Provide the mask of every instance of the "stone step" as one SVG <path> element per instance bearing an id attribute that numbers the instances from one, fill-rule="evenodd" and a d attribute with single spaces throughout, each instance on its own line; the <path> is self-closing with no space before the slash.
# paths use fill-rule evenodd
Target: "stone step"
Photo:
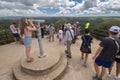
<path id="1" fill-rule="evenodd" d="M 37 75 L 41 76 L 45 74 L 47 74 L 57 68 L 57 65 L 58 67 L 62 60 L 62 55 L 60 53 L 56 52 L 52 53 L 54 52 L 49 52 L 51 53 L 47 54 L 47 56 L 43 58 L 36 58 L 38 57 L 34 55 L 32 56 L 36 59 L 32 62 L 31 63 L 27 63 L 25 58 L 21 60 L 21 70 L 26 73 L 29 74 L 33 75 Z"/>
<path id="2" fill-rule="evenodd" d="M 17 63 L 15 67 L 14 65 L 13 72 L 14 78 L 17 80 L 58 80 L 61 76 L 62 74 L 63 76 L 65 69 L 66 71 L 67 65 L 67 60 L 65 56 L 66 55 L 62 55 L 62 58 L 60 63 L 59 64 L 58 66 L 57 64 L 57 68 L 47 74 L 41 76 L 37 75 L 27 74 L 27 73 L 22 71 L 21 68 L 21 67 L 20 63 Z"/>

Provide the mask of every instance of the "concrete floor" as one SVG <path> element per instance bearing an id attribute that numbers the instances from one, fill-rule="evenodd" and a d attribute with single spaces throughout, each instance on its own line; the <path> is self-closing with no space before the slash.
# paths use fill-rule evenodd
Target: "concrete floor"
<path id="1" fill-rule="evenodd" d="M 93 61 L 91 57 L 95 54 L 95 52 L 98 47 L 99 41 L 94 39 L 93 41 L 92 48 L 92 54 L 89 55 L 88 64 L 87 62 L 87 67 L 83 67 L 83 60 L 81 60 L 81 56 L 79 48 L 80 48 L 81 40 L 77 40 L 76 44 L 73 44 L 71 49 L 72 53 L 72 58 L 70 59 L 68 59 L 68 69 L 66 70 L 66 74 L 60 79 L 65 80 L 92 80 L 92 76 L 96 75 L 95 74 L 93 63 Z M 8 44 L 6 45 L 0 46 L 0 80 L 13 80 L 12 77 L 12 68 L 18 60 L 20 60 L 24 55 L 25 57 L 25 49 L 23 45 L 14 43 L 10 43 L 12 44 Z M 45 51 L 50 49 L 51 48 L 53 47 L 51 46 L 55 46 L 56 47 L 55 51 L 56 50 L 63 52 L 66 48 L 64 44 L 59 44 L 58 39 L 54 39 L 56 40 L 53 42 L 49 42 L 47 38 L 45 38 L 41 41 L 43 41 L 43 47 Z M 38 46 L 38 42 L 37 39 L 33 39 L 32 48 L 31 53 L 36 52 L 34 51 L 39 50 Z M 105 80 L 116 80 L 113 78 L 108 78 L 105 74 L 104 79 Z M 114 76 L 115 74 L 115 68 L 114 66 L 112 73 Z M 45 45 L 50 46 L 49 48 L 44 47 L 47 46 Z M 38 55 L 38 53 L 35 54 Z"/>

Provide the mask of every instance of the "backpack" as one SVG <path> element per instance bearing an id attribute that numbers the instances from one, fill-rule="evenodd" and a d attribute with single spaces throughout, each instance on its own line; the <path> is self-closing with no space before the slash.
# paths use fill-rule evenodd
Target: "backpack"
<path id="1" fill-rule="evenodd" d="M 120 47 L 118 41 L 113 38 L 110 37 L 115 43 L 117 47 L 117 51 L 115 57 L 120 59 Z"/>

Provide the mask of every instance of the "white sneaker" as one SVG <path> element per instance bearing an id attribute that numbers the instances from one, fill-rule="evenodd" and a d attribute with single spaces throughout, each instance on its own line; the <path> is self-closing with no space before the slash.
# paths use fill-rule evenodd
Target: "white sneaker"
<path id="1" fill-rule="evenodd" d="M 107 74 L 107 75 L 110 79 L 112 76 L 112 75 L 108 73 Z"/>
<path id="2" fill-rule="evenodd" d="M 119 76 L 115 76 L 115 78 L 116 80 L 120 80 L 120 74 Z"/>

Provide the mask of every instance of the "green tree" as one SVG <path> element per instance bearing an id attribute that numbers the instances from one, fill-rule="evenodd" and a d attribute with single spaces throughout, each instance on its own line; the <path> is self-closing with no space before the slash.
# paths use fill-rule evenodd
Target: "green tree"
<path id="1" fill-rule="evenodd" d="M 61 28 L 62 24 L 69 22 L 66 20 L 68 19 L 63 18 L 59 19 L 59 20 L 55 22 L 55 27 L 59 29 Z"/>

